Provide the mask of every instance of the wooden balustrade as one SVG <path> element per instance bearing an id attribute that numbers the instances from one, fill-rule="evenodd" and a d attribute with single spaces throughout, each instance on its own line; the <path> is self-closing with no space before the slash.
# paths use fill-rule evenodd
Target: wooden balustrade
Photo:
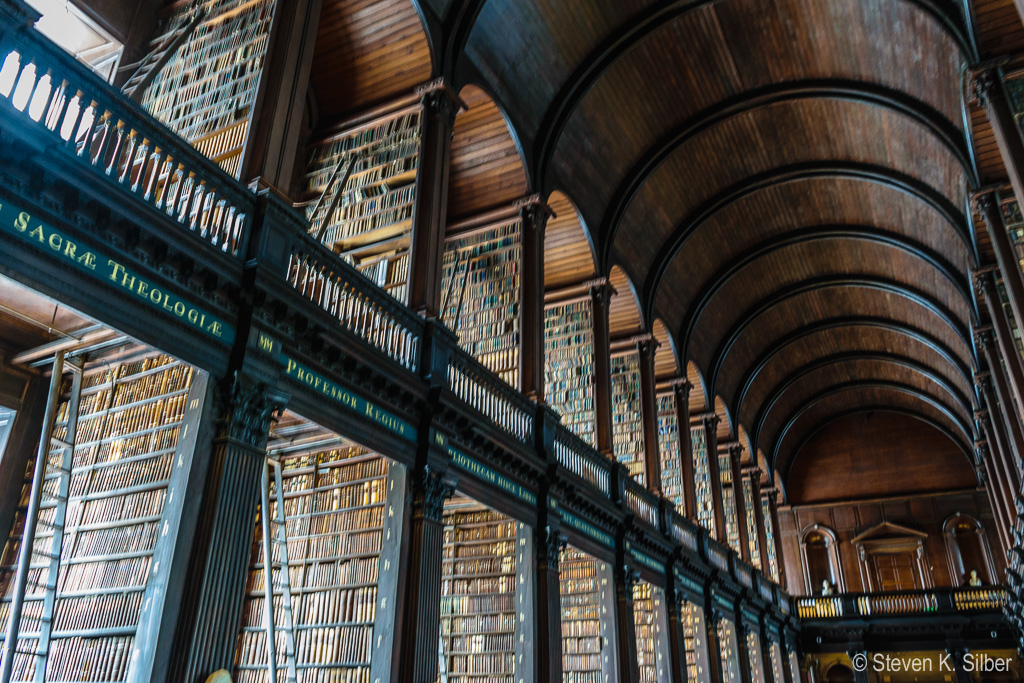
<path id="1" fill-rule="evenodd" d="M 554 450 L 557 461 L 568 470 L 595 486 L 605 495 L 609 495 L 610 469 L 610 462 L 582 439 L 575 435 L 568 429 L 560 425 L 556 429 L 554 441 Z"/>
<path id="2" fill-rule="evenodd" d="M 256 198 L 240 183 L 187 144 L 138 105 L 34 30 L 6 30 L 0 36 L 0 125 L 45 145 L 52 156 L 77 168 L 100 186 L 106 197 L 117 198 L 155 217 L 161 214 L 225 252 L 240 257 L 244 255 Z"/>

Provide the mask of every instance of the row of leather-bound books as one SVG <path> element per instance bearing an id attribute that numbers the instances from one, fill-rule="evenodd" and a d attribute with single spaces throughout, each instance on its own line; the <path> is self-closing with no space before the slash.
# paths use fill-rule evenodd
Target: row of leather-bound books
<path id="1" fill-rule="evenodd" d="M 566 547 L 561 553 L 559 560 L 563 683 L 600 683 L 602 679 L 601 585 L 598 569 L 598 560 L 572 547 Z"/>
<path id="2" fill-rule="evenodd" d="M 442 317 L 446 325 L 457 332 L 460 346 L 513 387 L 519 387 L 520 306 L 521 242 L 521 221 L 516 218 L 464 235 L 451 238 L 446 242 L 442 271 Z"/>
<path id="3" fill-rule="evenodd" d="M 236 650 L 237 679 L 251 683 L 265 683 L 268 657 L 265 612 L 268 574 L 272 588 L 277 669 L 280 681 L 284 681 L 289 663 L 294 664 L 300 683 L 319 681 L 368 682 L 379 594 L 380 555 L 384 539 L 385 496 L 390 464 L 383 457 L 357 447 L 303 449 L 280 455 L 282 489 L 279 493 L 272 478 L 268 492 L 271 535 L 271 572 L 265 572 L 261 521 L 254 528 L 249 586 L 243 613 L 243 623 Z M 287 552 L 288 564 L 284 567 L 282 550 Z"/>
<path id="4" fill-rule="evenodd" d="M 613 448 L 617 460 L 626 465 L 630 475 L 636 477 L 638 482 L 646 485 L 645 472 L 643 426 L 641 412 L 639 358 L 635 351 L 611 357 L 612 412 L 613 426 Z"/>
<path id="5" fill-rule="evenodd" d="M 563 425 L 592 445 L 595 433 L 594 412 L 593 322 L 591 302 L 589 298 L 545 307 L 545 397 L 553 409 L 561 416 Z"/>
<path id="6" fill-rule="evenodd" d="M 166 356 L 152 355 L 120 364 L 92 363 L 86 366 L 78 403 L 78 426 L 74 433 L 68 433 L 72 385 L 66 376 L 52 436 L 77 445 L 72 453 L 68 500 L 58 498 L 63 447 L 55 444 L 46 462 L 46 484 L 42 493 L 21 627 L 13 681 L 31 679 L 38 662 L 28 653 L 36 650 L 42 624 L 50 624 L 44 679 L 56 681 L 121 681 L 127 670 L 147 584 L 154 572 L 152 557 L 159 537 L 171 468 L 185 410 L 186 395 L 193 378 L 192 368 Z M 9 599 L 24 529 L 34 458 L 28 469 L 14 526 L 0 561 L 0 592 Z M 55 577 L 50 577 L 54 536 L 62 537 Z M 0 629 L 5 629 L 10 616 L 10 601 L 0 605 Z M 52 590 L 52 613 L 45 615 L 47 590 Z M 138 348 L 124 351 L 126 356 L 146 353 Z"/>
<path id="7" fill-rule="evenodd" d="M 673 503 L 678 509 L 682 509 L 683 499 L 680 458 L 689 456 L 680 450 L 678 416 L 675 398 L 672 393 L 658 395 L 656 400 L 659 447 L 661 463 L 661 483 L 663 495 Z"/>
<path id="8" fill-rule="evenodd" d="M 516 523 L 500 513 L 487 509 L 459 508 L 446 510 L 444 518 L 444 555 L 442 561 L 441 636 L 440 679 L 449 683 L 472 679 L 473 683 L 511 681 L 515 670 L 515 648 L 516 636 L 515 599 L 517 584 L 515 555 L 516 549 Z"/>
<path id="9" fill-rule="evenodd" d="M 274 0 L 208 0 L 199 5 L 206 15 L 185 42 L 167 62 L 143 95 L 142 104 L 148 111 L 189 142 L 196 143 L 207 157 L 221 164 L 227 172 L 237 175 L 240 155 L 264 62 L 270 25 L 276 4 Z M 194 8 L 191 4 L 180 3 L 162 21 L 164 31 L 149 46 L 155 51 L 165 39 L 190 22 Z"/>
<path id="10" fill-rule="evenodd" d="M 714 514 L 712 485 L 720 485 L 712 482 L 709 462 L 705 429 L 699 426 L 691 428 L 691 449 L 693 460 L 695 493 L 698 523 L 714 536 L 715 530 L 715 518 Z"/>
<path id="11" fill-rule="evenodd" d="M 633 609 L 639 679 L 640 683 L 657 683 L 659 678 L 658 674 L 657 647 L 656 642 L 662 625 L 658 624 L 654 601 L 661 599 L 652 585 L 642 580 L 633 586 Z"/>

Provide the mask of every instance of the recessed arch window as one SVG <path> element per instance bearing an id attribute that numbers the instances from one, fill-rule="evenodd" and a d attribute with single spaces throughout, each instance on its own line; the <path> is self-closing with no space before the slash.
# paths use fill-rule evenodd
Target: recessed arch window
<path id="1" fill-rule="evenodd" d="M 956 513 L 948 518 L 943 524 L 943 534 L 952 584 L 956 586 L 969 585 L 972 579 L 971 572 L 975 572 L 976 580 L 985 585 L 992 585 L 994 573 L 992 557 L 985 530 L 981 523 L 971 516 Z"/>
<path id="2" fill-rule="evenodd" d="M 844 585 L 838 557 L 838 540 L 834 531 L 817 523 L 804 529 L 800 537 L 801 556 L 805 589 L 808 595 L 821 595 L 827 582 L 831 592 L 840 593 L 844 591 Z"/>

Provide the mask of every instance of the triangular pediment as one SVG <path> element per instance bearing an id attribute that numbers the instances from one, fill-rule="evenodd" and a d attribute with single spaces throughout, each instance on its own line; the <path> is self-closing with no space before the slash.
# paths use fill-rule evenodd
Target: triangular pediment
<path id="1" fill-rule="evenodd" d="M 927 538 L 927 534 L 914 529 L 890 522 L 883 522 L 861 533 L 850 541 L 854 544 L 856 544 L 872 541 L 893 540 L 900 539 L 922 539 Z"/>

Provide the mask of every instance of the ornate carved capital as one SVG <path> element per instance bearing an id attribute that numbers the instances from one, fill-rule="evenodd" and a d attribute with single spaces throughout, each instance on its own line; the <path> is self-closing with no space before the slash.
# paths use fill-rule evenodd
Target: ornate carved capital
<path id="1" fill-rule="evenodd" d="M 974 201 L 976 210 L 982 215 L 986 222 L 988 222 L 993 211 L 998 211 L 998 204 L 993 192 L 985 192 L 975 197 Z"/>
<path id="2" fill-rule="evenodd" d="M 640 572 L 636 569 L 631 567 L 627 564 L 623 564 L 621 568 L 623 585 L 627 593 L 627 596 L 632 596 L 633 590 L 640 581 Z"/>
<path id="3" fill-rule="evenodd" d="M 513 206 L 519 208 L 519 214 L 523 222 L 524 228 L 531 228 L 538 231 L 543 236 L 546 226 L 548 220 L 557 216 L 550 207 L 540 199 L 539 195 L 534 194 L 513 201 Z"/>
<path id="4" fill-rule="evenodd" d="M 705 429 L 711 431 L 716 431 L 721 419 L 717 414 L 711 413 L 703 415 L 702 419 Z"/>
<path id="5" fill-rule="evenodd" d="M 972 278 L 975 291 L 979 297 L 989 298 L 994 288 L 994 281 L 987 271 L 985 272 L 976 272 Z"/>
<path id="6" fill-rule="evenodd" d="M 438 79 L 416 88 L 416 92 L 420 97 L 420 102 L 425 112 L 434 115 L 450 129 L 453 127 L 455 118 L 458 113 L 463 107 L 456 97 L 452 95 L 443 79 Z"/>
<path id="7" fill-rule="evenodd" d="M 445 471 L 433 468 L 428 465 L 424 469 L 422 484 L 423 508 L 423 513 L 425 517 L 434 521 L 441 521 L 443 517 L 444 502 L 453 495 L 455 488 L 455 482 L 448 477 Z"/>
<path id="8" fill-rule="evenodd" d="M 589 285 L 589 292 L 595 307 L 607 308 L 610 302 L 610 298 L 617 292 L 608 280 L 600 280 Z"/>
<path id="9" fill-rule="evenodd" d="M 226 406 L 227 436 L 255 448 L 263 448 L 268 438 L 270 429 L 277 416 L 287 405 L 287 396 L 262 382 L 248 385 L 239 378 L 237 374 L 233 377 L 230 387 L 225 393 L 227 397 Z"/>
<path id="10" fill-rule="evenodd" d="M 543 558 L 549 569 L 557 572 L 559 569 L 560 555 L 562 550 L 566 547 L 568 540 L 567 536 L 552 530 L 550 526 L 546 526 L 544 530 L 545 535 L 543 549 L 544 556 Z"/>
<path id="11" fill-rule="evenodd" d="M 987 327 L 985 328 L 976 328 L 974 332 L 976 344 L 983 349 L 990 349 L 993 342 L 992 329 Z"/>
<path id="12" fill-rule="evenodd" d="M 971 84 L 971 88 L 972 96 L 980 102 L 984 106 L 989 102 L 993 89 L 998 85 L 998 77 L 993 69 L 988 69 L 974 74 Z"/>
<path id="13" fill-rule="evenodd" d="M 678 401 L 689 401 L 689 396 L 693 386 L 686 377 L 673 380 L 671 383 L 672 388 Z"/>

